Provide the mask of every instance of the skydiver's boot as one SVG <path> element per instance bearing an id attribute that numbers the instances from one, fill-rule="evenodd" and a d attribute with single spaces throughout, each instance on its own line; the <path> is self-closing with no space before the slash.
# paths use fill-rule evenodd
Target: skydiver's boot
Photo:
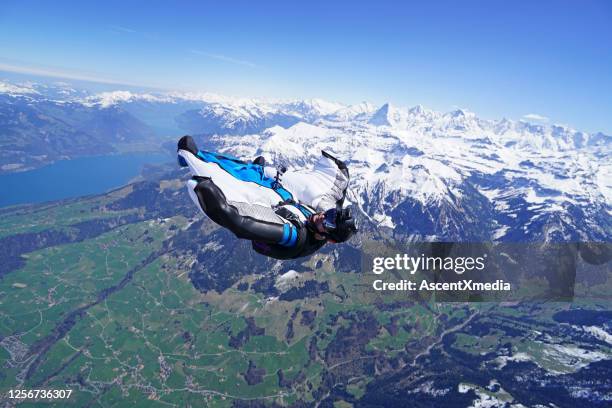
<path id="1" fill-rule="evenodd" d="M 263 167 L 264 165 L 265 167 L 266 162 L 265 158 L 263 156 L 259 156 L 253 160 L 253 164 L 259 165 Z"/>
<path id="2" fill-rule="evenodd" d="M 197 145 L 191 136 L 185 135 L 179 140 L 177 146 L 177 150 L 184 150 L 189 152 L 193 154 L 193 155 L 197 155 L 198 151 Z M 184 159 L 180 156 L 178 156 L 178 162 L 181 167 L 187 167 L 187 164 Z"/>

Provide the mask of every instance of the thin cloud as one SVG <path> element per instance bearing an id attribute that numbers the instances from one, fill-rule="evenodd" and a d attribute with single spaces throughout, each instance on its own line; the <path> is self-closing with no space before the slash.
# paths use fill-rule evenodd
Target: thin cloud
<path id="1" fill-rule="evenodd" d="M 4 63 L 0 62 L 0 71 L 49 77 L 75 80 L 117 85 L 124 85 L 140 87 L 151 87 L 155 88 L 155 86 L 134 83 L 127 81 L 123 81 L 110 78 L 101 77 L 94 74 L 67 71 L 57 68 L 36 67 L 26 66 Z"/>
<path id="2" fill-rule="evenodd" d="M 238 65 L 246 66 L 252 68 L 257 68 L 257 65 L 249 61 L 233 58 L 225 55 L 208 53 L 198 50 L 190 50 L 190 52 L 196 55 L 199 55 L 218 60 Z"/>
<path id="3" fill-rule="evenodd" d="M 136 30 L 122 26 L 114 25 L 109 26 L 109 28 L 115 32 L 128 33 L 133 34 L 138 32 Z"/>
<path id="4" fill-rule="evenodd" d="M 550 118 L 534 113 L 528 113 L 523 116 L 524 119 L 530 120 L 543 122 L 547 122 L 549 119 Z"/>
<path id="5" fill-rule="evenodd" d="M 160 36 L 156 35 L 158 34 L 139 31 L 128 27 L 116 25 L 111 25 L 107 27 L 111 32 L 119 34 L 123 34 L 132 35 L 136 37 L 136 38 L 140 37 L 149 40 L 158 41 Z"/>

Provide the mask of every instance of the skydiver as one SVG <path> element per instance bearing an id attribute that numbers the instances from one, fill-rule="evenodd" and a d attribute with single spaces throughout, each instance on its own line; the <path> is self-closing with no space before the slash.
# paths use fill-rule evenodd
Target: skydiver
<path id="1" fill-rule="evenodd" d="M 322 157 L 313 169 L 299 169 L 295 170 L 277 169 L 275 175 L 262 156 L 249 163 L 227 155 L 199 150 L 191 136 L 184 136 L 179 140 L 177 149 L 179 165 L 190 168 L 192 176 L 187 185 L 190 196 L 199 209 L 217 224 L 230 230 L 239 238 L 251 240 L 253 249 L 260 254 L 278 259 L 292 259 L 311 255 L 328 242 L 339 243 L 346 241 L 358 230 L 349 208 L 343 208 L 350 175 L 346 164 L 323 151 Z"/>

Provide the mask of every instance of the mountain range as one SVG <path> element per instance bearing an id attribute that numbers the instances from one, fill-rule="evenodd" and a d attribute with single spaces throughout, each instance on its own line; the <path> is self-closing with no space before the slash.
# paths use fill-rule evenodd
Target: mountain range
<path id="1" fill-rule="evenodd" d="M 262 154 L 270 163 L 298 166 L 312 166 L 323 148 L 348 162 L 352 177 L 349 198 L 359 210 L 366 224 L 378 229 L 387 228 L 412 240 L 432 239 L 475 241 L 489 240 L 516 241 L 609 241 L 612 229 L 610 199 L 612 195 L 612 165 L 609 161 L 612 137 L 601 133 L 586 133 L 561 125 L 546 125 L 506 119 L 488 121 L 464 109 L 443 113 L 421 107 L 401 108 L 387 103 L 378 107 L 370 103 L 348 105 L 315 99 L 291 101 L 233 98 L 207 93 L 164 92 L 144 93 L 117 91 L 90 93 L 62 84 L 52 86 L 29 83 L 21 84 L 2 82 L 0 86 L 0 163 L 5 172 L 32 167 L 32 163 L 44 164 L 61 158 L 114 152 L 118 146 L 153 140 L 159 143 L 184 133 L 194 134 L 204 148 L 217 150 L 248 159 Z"/>

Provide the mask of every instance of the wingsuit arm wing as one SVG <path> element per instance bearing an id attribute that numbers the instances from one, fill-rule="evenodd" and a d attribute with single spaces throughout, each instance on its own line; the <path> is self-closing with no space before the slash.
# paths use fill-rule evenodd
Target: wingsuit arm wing
<path id="1" fill-rule="evenodd" d="M 350 179 L 349 171 L 346 163 L 336 158 L 327 152 L 322 150 L 322 155 L 326 158 L 332 161 L 336 164 L 337 170 L 335 173 L 335 180 L 334 185 L 330 194 L 336 201 L 337 206 L 341 207 L 345 200 Z"/>
<path id="2" fill-rule="evenodd" d="M 349 182 L 349 171 L 346 163 L 336 158 L 327 152 L 322 150 L 322 155 L 312 168 L 302 168 L 292 169 L 286 172 L 282 178 L 282 185 L 293 194 L 294 199 L 313 208 L 318 212 L 341 207 L 344 203 Z"/>

